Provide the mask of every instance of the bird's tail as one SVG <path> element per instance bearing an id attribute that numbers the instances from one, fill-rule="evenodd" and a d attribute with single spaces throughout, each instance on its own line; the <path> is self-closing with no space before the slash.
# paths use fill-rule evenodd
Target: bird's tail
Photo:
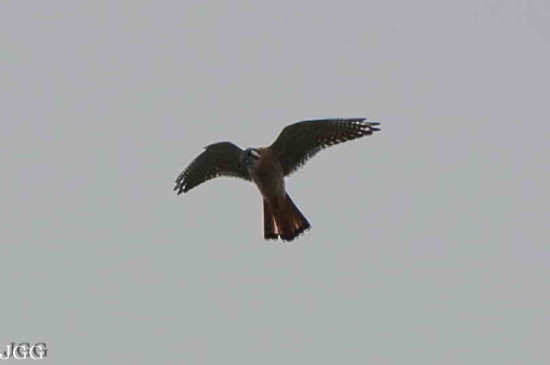
<path id="1" fill-rule="evenodd" d="M 273 207 L 269 202 L 264 199 L 264 237 L 267 239 L 272 239 L 276 240 L 280 237 L 284 241 L 292 241 L 303 232 L 311 227 L 308 221 L 292 201 L 287 193 L 283 202 L 283 203 L 276 207 Z"/>

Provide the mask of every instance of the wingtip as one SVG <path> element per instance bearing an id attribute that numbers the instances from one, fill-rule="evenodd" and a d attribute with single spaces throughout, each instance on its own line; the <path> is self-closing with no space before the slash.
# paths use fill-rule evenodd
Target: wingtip
<path id="1" fill-rule="evenodd" d="M 356 120 L 360 122 L 363 125 L 368 127 L 372 127 L 380 125 L 380 122 L 374 121 L 369 121 L 368 118 L 356 118 Z"/>
<path id="2" fill-rule="evenodd" d="M 369 129 L 369 131 L 374 132 L 380 131 L 381 129 L 376 126 L 379 126 L 380 124 L 380 122 L 369 122 L 365 125 L 367 125 Z"/>

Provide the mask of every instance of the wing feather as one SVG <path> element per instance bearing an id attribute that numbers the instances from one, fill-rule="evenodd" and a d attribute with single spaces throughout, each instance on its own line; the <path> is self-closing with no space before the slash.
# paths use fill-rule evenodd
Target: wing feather
<path id="1" fill-rule="evenodd" d="M 176 179 L 176 185 L 174 189 L 178 195 L 189 190 L 202 183 L 219 176 L 230 176 L 250 180 L 250 177 L 245 167 L 241 165 L 240 160 L 242 149 L 230 142 L 220 142 L 205 147 L 205 150 L 198 156 L 180 173 Z"/>
<path id="2" fill-rule="evenodd" d="M 313 120 L 298 122 L 285 127 L 273 144 L 270 147 L 278 158 L 284 171 L 285 176 L 294 172 L 304 165 L 307 161 L 321 150 L 329 146 L 373 134 L 380 129 L 376 128 L 380 123 L 372 122 L 366 122 L 366 118 L 347 118 L 345 119 L 333 119 Z"/>

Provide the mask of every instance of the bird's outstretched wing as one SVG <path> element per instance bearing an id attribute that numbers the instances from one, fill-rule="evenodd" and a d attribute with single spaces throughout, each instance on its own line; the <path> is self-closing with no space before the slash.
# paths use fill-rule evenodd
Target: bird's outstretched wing
<path id="1" fill-rule="evenodd" d="M 376 126 L 380 123 L 372 122 L 366 122 L 366 118 L 349 118 L 347 119 L 332 119 L 314 120 L 298 122 L 285 127 L 273 144 L 270 147 L 279 160 L 283 169 L 285 176 L 294 172 L 302 166 L 306 161 L 312 157 L 322 149 L 332 145 L 361 137 L 366 135 L 370 135 L 379 130 Z"/>
<path id="2" fill-rule="evenodd" d="M 188 165 L 184 171 L 180 173 L 176 180 L 176 185 L 174 189 L 179 194 L 186 192 L 198 185 L 204 182 L 219 176 L 229 176 L 238 177 L 243 179 L 250 180 L 249 174 L 245 167 L 241 165 L 240 160 L 242 149 L 230 142 L 220 142 L 205 147 L 205 150 Z"/>

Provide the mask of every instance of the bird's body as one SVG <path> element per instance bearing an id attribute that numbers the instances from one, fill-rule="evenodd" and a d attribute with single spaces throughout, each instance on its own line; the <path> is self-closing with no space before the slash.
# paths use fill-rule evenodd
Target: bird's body
<path id="1" fill-rule="evenodd" d="M 273 155 L 270 149 L 266 148 L 260 148 L 258 149 L 260 156 L 257 165 L 253 168 L 248 168 L 248 171 L 252 180 L 258 188 L 263 198 L 272 204 L 277 204 L 280 200 L 284 198 L 286 191 L 283 171 L 279 162 Z"/>
<path id="2" fill-rule="evenodd" d="M 295 206 L 286 192 L 283 169 L 279 161 L 274 155 L 270 148 L 258 148 L 251 150 L 257 152 L 257 158 L 252 158 L 245 164 L 252 180 L 258 188 L 263 198 L 264 220 L 264 238 L 269 239 L 276 239 L 280 237 L 284 240 L 290 241 L 311 226 L 303 215 Z"/>
<path id="3" fill-rule="evenodd" d="M 221 175 L 234 176 L 254 182 L 262 195 L 264 212 L 264 238 L 291 241 L 304 231 L 310 228 L 310 224 L 290 198 L 286 190 L 284 177 L 295 171 L 321 149 L 334 144 L 372 134 L 380 129 L 374 127 L 380 123 L 367 123 L 364 118 L 331 119 L 299 122 L 285 127 L 272 146 L 260 148 L 249 148 L 244 151 L 230 142 L 221 142 L 206 147 L 204 152 L 200 155 L 177 177 L 175 190 L 180 194 L 205 181 Z"/>

